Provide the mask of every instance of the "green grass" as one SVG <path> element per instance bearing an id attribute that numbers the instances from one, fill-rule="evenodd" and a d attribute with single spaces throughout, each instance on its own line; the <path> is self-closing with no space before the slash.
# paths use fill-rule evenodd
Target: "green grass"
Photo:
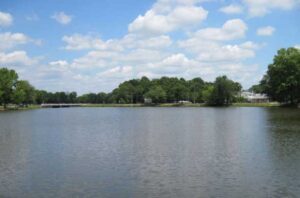
<path id="1" fill-rule="evenodd" d="M 28 107 L 17 107 L 14 105 L 7 105 L 7 107 L 5 110 L 3 106 L 0 106 L 0 111 L 5 111 L 20 110 L 29 110 L 36 109 L 40 108 L 40 105 L 28 105 Z"/>
<path id="2" fill-rule="evenodd" d="M 272 102 L 270 103 L 236 103 L 232 104 L 232 106 L 237 107 L 279 107 L 280 105 L 280 104 L 276 102 Z"/>

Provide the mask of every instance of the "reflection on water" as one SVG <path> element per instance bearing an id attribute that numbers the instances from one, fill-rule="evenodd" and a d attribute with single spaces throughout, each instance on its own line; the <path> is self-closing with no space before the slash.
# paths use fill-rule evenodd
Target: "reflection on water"
<path id="1" fill-rule="evenodd" d="M 126 197 L 238 197 L 296 197 L 300 195 L 300 110 L 273 108 L 71 108 L 69 109 L 42 109 L 33 111 L 0 113 L 0 197 Z"/>

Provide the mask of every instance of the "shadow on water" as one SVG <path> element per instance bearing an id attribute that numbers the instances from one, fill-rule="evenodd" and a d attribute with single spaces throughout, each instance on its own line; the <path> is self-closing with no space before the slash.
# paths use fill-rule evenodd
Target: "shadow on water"
<path id="1" fill-rule="evenodd" d="M 273 176 L 269 181 L 271 185 L 273 185 L 274 190 L 270 197 L 298 197 L 300 194 L 300 126 L 300 110 L 291 108 L 271 108 L 267 109 L 268 119 L 268 128 L 267 137 L 270 155 L 270 161 L 272 165 L 271 172 Z"/>

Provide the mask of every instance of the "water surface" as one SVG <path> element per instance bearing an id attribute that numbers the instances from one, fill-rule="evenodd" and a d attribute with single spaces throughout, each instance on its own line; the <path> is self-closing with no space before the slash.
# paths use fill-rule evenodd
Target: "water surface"
<path id="1" fill-rule="evenodd" d="M 300 193 L 300 109 L 264 108 L 231 108 L 87 108 L 41 109 L 37 110 L 0 113 L 0 197 L 96 197 L 111 198 L 120 197 L 124 198 L 139 197 L 185 197 L 189 198 L 204 197 L 226 197 L 230 198 L 251 197 L 299 197 Z"/>

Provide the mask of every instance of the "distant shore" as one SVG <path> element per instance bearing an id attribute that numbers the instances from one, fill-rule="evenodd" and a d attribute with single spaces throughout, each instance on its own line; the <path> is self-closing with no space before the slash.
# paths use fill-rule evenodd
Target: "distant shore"
<path id="1" fill-rule="evenodd" d="M 140 104 L 85 104 L 81 106 L 84 107 L 214 107 L 212 106 L 208 106 L 207 104 L 203 103 L 189 103 L 185 104 L 173 103 L 164 103 L 162 104 L 154 104 L 150 105 Z M 279 107 L 280 105 L 280 104 L 276 102 L 272 103 L 274 102 L 270 103 L 233 103 L 233 104 L 229 106 L 236 107 Z"/>
<path id="2" fill-rule="evenodd" d="M 81 107 L 211 107 L 204 103 L 190 103 L 184 104 L 174 103 L 154 104 L 150 104 L 148 105 L 140 103 L 138 104 L 82 104 Z M 280 104 L 276 102 L 271 102 L 273 103 L 234 103 L 228 107 L 280 107 Z M 0 106 L 0 111 L 9 111 L 20 110 L 24 110 L 39 109 L 42 107 L 39 105 L 30 105 L 27 107 L 20 107 L 18 108 L 14 106 L 10 106 L 5 110 L 4 110 L 3 106 Z"/>

